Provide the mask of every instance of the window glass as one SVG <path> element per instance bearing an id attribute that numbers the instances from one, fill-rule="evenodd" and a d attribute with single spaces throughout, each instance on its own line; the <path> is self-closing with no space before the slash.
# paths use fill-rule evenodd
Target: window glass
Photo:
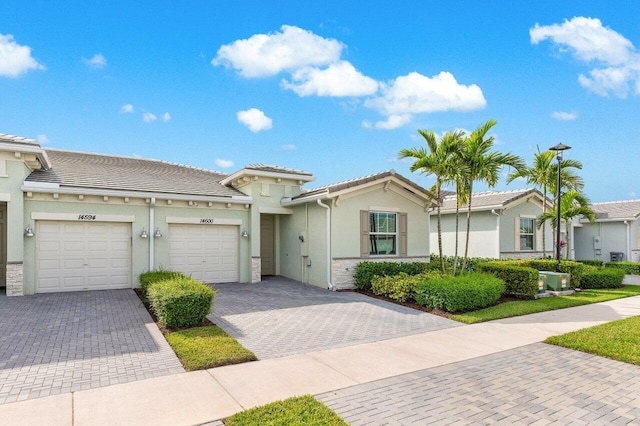
<path id="1" fill-rule="evenodd" d="M 520 243 L 520 250 L 534 250 L 535 232 L 535 219 L 529 218 L 520 218 L 520 237 L 519 235 Z"/>
<path id="2" fill-rule="evenodd" d="M 397 242 L 396 228 L 397 214 L 393 213 L 370 212 L 369 216 L 370 230 L 369 240 L 370 242 L 369 246 L 370 255 L 396 255 L 396 240 Z"/>

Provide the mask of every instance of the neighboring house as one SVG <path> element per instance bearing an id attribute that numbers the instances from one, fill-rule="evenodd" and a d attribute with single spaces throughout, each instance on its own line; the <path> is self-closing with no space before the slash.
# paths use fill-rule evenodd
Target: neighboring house
<path id="1" fill-rule="evenodd" d="M 543 211 L 544 196 L 536 188 L 519 190 L 478 192 L 473 195 L 471 203 L 471 231 L 469 241 L 469 257 L 504 258 L 535 258 L 542 257 L 542 230 L 537 227 L 536 220 Z M 452 256 L 455 250 L 455 225 L 456 197 L 455 193 L 449 193 L 444 197 L 441 209 L 442 225 L 443 254 Z M 468 203 L 459 208 L 458 255 L 464 256 L 466 232 Z M 430 244 L 433 254 L 438 252 L 437 225 L 437 212 L 433 208 L 430 214 L 431 227 Z M 553 256 L 553 235 L 550 224 L 546 223 L 546 256 Z M 547 200 L 547 208 L 552 208 L 552 203 Z"/>
<path id="2" fill-rule="evenodd" d="M 623 253 L 623 260 L 640 261 L 640 200 L 632 200 L 628 201 L 594 203 L 589 206 L 596 214 L 596 221 L 592 223 L 585 219 L 581 219 L 574 229 L 575 249 L 575 258 L 581 260 L 594 259 L 606 261 L 612 260 L 612 253 Z"/>
<path id="3" fill-rule="evenodd" d="M 230 175 L 162 161 L 50 149 L 44 149 L 34 140 L 0 134 L 0 287 L 6 286 L 7 295 L 14 295 L 81 290 L 130 288 L 138 286 L 137 277 L 141 272 L 156 268 L 179 270 L 207 283 L 238 282 L 259 282 L 264 275 L 281 275 L 315 285 L 336 289 L 353 287 L 354 266 L 363 260 L 408 261 L 427 260 L 430 252 L 428 211 L 432 203 L 429 192 L 392 171 L 308 191 L 301 187 L 315 179 L 309 172 L 276 166 L 250 165 Z"/>

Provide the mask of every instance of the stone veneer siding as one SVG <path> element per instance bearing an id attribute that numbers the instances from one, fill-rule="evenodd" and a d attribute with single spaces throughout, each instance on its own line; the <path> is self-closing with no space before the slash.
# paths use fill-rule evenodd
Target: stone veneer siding
<path id="1" fill-rule="evenodd" d="M 542 251 L 520 251 L 516 252 L 500 252 L 500 259 L 540 259 L 544 256 Z M 545 255 L 553 257 L 555 253 L 552 251 L 547 251 Z"/>
<path id="2" fill-rule="evenodd" d="M 6 296 L 20 296 L 24 295 L 23 286 L 23 262 L 8 262 L 6 266 Z"/>
<path id="3" fill-rule="evenodd" d="M 261 257 L 257 256 L 251 258 L 251 283 L 257 283 L 261 281 Z"/>
<path id="4" fill-rule="evenodd" d="M 364 258 L 332 258 L 332 282 L 336 290 L 353 289 L 355 288 L 353 276 L 357 265 L 362 262 L 395 262 L 399 263 L 414 262 L 429 262 L 430 258 L 429 256 L 420 256 L 416 257 L 386 257 Z"/>

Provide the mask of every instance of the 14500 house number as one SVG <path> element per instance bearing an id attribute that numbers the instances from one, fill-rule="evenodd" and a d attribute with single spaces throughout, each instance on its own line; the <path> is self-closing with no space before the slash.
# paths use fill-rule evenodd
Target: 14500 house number
<path id="1" fill-rule="evenodd" d="M 96 220 L 96 215 L 88 214 L 82 214 L 78 215 L 78 220 L 83 221 L 92 221 Z"/>

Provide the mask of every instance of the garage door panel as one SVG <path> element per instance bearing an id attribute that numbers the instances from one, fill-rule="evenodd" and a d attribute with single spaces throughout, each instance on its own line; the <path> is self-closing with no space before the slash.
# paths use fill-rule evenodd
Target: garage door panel
<path id="1" fill-rule="evenodd" d="M 169 257 L 171 269 L 185 273 L 195 279 L 208 283 L 229 282 L 238 281 L 238 226 L 171 224 L 169 228 L 169 241 L 170 249 Z M 225 276 L 220 272 L 224 266 L 228 270 Z M 227 257 L 226 265 L 223 265 L 223 257 Z"/>
<path id="2" fill-rule="evenodd" d="M 126 223 L 75 222 L 38 221 L 36 237 L 36 292 L 52 292 L 101 289 L 130 288 L 131 266 L 131 225 Z"/>

